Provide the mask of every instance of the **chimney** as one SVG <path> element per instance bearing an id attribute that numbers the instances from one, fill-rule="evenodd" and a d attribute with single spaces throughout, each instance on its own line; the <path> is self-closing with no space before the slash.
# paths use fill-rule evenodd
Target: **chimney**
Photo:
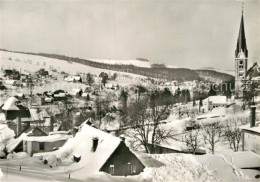
<path id="1" fill-rule="evenodd" d="M 251 128 L 255 126 L 256 115 L 255 117 L 256 106 L 252 105 L 254 106 L 250 106 L 251 110 L 250 124 L 250 126 Z"/>
<path id="2" fill-rule="evenodd" d="M 120 135 L 120 139 L 124 142 L 125 142 L 125 136 L 124 135 Z"/>
<path id="3" fill-rule="evenodd" d="M 53 117 L 50 117 L 50 123 L 49 132 L 52 132 L 54 127 L 54 121 Z M 46 118 L 45 117 L 45 119 L 46 119 Z"/>
<path id="4" fill-rule="evenodd" d="M 21 132 L 21 117 L 17 117 L 17 137 L 20 136 Z"/>
<path id="5" fill-rule="evenodd" d="M 98 141 L 99 141 L 98 137 L 93 137 L 92 140 L 93 140 L 92 151 L 93 152 L 95 152 L 98 146 Z"/>

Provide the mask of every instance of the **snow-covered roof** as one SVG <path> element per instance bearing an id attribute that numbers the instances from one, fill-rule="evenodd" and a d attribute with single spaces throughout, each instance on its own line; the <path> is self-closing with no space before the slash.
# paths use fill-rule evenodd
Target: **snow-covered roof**
<path id="1" fill-rule="evenodd" d="M 155 145 L 157 146 L 173 150 L 184 153 L 191 153 L 190 149 L 187 146 L 184 142 L 176 141 L 174 141 L 174 143 L 170 145 L 166 143 L 158 144 Z M 197 148 L 199 149 L 196 149 L 195 153 L 203 153 L 204 155 L 205 151 L 204 150 Z"/>
<path id="2" fill-rule="evenodd" d="M 9 153 L 13 151 L 25 138 L 26 140 L 27 134 L 26 133 L 22 133 L 19 137 L 10 142 L 7 146 L 7 150 Z"/>
<path id="3" fill-rule="evenodd" d="M 231 159 L 235 165 L 236 166 L 240 168 L 255 168 L 260 167 L 260 156 L 257 154 L 251 151 L 242 151 L 244 152 L 239 152 L 231 153 L 230 158 L 231 156 Z"/>
<path id="4" fill-rule="evenodd" d="M 250 123 L 245 125 L 244 125 L 239 128 L 243 130 L 252 131 L 258 133 L 260 133 L 260 121 L 256 122 L 256 124 L 254 127 L 250 127 Z"/>
<path id="5" fill-rule="evenodd" d="M 259 81 L 260 80 L 260 76 L 256 77 L 253 77 L 252 80 Z"/>
<path id="6" fill-rule="evenodd" d="M 66 131 L 52 131 L 54 132 L 49 132 L 49 135 L 62 134 L 66 135 L 70 132 Z"/>
<path id="7" fill-rule="evenodd" d="M 121 139 L 110 134 L 90 126 L 86 124 L 84 124 L 77 134 L 76 134 L 74 138 L 71 138 L 58 150 L 47 154 L 54 154 L 58 157 L 64 157 L 68 153 L 72 154 L 70 155 L 76 154 L 81 157 L 80 163 L 75 164 L 71 164 L 70 168 L 74 169 L 75 168 L 80 168 L 84 171 L 89 173 L 85 175 L 92 175 L 98 172 L 119 145 L 121 141 Z M 98 137 L 98 144 L 95 152 L 92 152 L 93 138 Z M 47 155 L 46 154 L 41 155 Z"/>
<path id="8" fill-rule="evenodd" d="M 141 162 L 143 164 L 147 167 L 160 167 L 165 166 L 165 164 L 155 159 L 148 154 L 139 152 L 134 152 L 132 151 L 137 157 Z"/>
<path id="9" fill-rule="evenodd" d="M 7 99 L 9 100 L 6 100 L 2 108 L 4 110 L 19 110 L 19 109 L 16 104 L 16 103 L 20 101 L 18 99 L 14 97 L 10 97 L 10 98 Z"/>
<path id="10" fill-rule="evenodd" d="M 42 136 L 33 137 L 35 136 L 29 136 L 26 138 L 22 140 L 30 141 L 43 142 L 52 142 L 64 140 L 69 140 L 67 139 L 72 138 L 72 135 L 54 134 L 56 135 Z"/>
<path id="11" fill-rule="evenodd" d="M 210 96 L 209 98 L 208 96 L 208 101 L 213 103 L 214 104 L 227 104 L 227 97 L 225 96 Z"/>
<path id="12" fill-rule="evenodd" d="M 78 81 L 82 78 L 79 76 L 74 76 L 74 79 Z"/>

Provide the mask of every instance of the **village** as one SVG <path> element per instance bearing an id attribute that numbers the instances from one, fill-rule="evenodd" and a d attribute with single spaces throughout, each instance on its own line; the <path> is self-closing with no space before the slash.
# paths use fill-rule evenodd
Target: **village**
<path id="1" fill-rule="evenodd" d="M 147 60 L 140 58 L 129 60 L 98 60 L 94 59 L 84 60 L 66 56 L 18 52 L 2 49 L 0 51 L 0 182 L 27 181 L 96 181 L 100 182 L 121 181 L 133 182 L 138 181 L 168 182 L 177 181 L 260 181 L 260 68 L 258 60 L 249 66 L 243 13 L 242 9 L 239 31 L 235 49 L 234 66 L 235 71 L 233 75 L 217 71 L 174 68 L 151 63 Z"/>

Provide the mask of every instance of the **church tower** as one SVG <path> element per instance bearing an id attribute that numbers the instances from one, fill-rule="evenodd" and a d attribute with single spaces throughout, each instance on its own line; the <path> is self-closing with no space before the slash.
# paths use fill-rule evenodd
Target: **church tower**
<path id="1" fill-rule="evenodd" d="M 246 42 L 244 25 L 243 10 L 242 8 L 242 14 L 241 19 L 240 26 L 235 53 L 235 91 L 238 96 L 242 94 L 242 87 L 241 89 L 242 84 L 242 80 L 245 80 L 246 78 L 247 67 L 248 57 L 248 52 Z"/>

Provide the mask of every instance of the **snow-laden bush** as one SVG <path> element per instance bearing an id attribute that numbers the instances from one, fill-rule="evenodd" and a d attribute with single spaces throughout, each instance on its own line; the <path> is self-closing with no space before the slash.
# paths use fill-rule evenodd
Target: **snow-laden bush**
<path id="1" fill-rule="evenodd" d="M 58 162 L 56 155 L 50 155 L 45 158 L 47 159 L 44 159 L 44 165 L 46 163 L 48 165 L 52 168 L 52 167 L 56 167 Z"/>

